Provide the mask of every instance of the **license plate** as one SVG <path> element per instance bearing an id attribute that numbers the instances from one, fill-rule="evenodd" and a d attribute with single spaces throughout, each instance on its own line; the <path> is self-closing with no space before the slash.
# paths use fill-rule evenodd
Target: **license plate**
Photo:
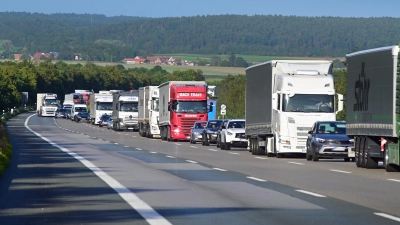
<path id="1" fill-rule="evenodd" d="M 344 151 L 347 149 L 344 147 L 335 147 L 331 150 L 336 151 Z"/>

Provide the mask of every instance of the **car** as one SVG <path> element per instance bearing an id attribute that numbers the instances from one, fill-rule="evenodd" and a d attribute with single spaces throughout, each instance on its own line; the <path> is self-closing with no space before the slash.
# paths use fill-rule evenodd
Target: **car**
<path id="1" fill-rule="evenodd" d="M 107 126 L 107 123 L 109 119 L 111 116 L 112 115 L 104 114 L 100 117 L 99 123 L 99 127 Z"/>
<path id="2" fill-rule="evenodd" d="M 78 112 L 78 113 L 74 115 L 74 119 L 73 120 L 78 123 L 82 120 L 82 121 L 84 120 L 88 123 L 90 123 L 90 116 L 88 112 Z"/>
<path id="3" fill-rule="evenodd" d="M 240 147 L 247 148 L 248 142 L 245 135 L 245 120 L 243 119 L 232 119 L 227 122 L 227 125 L 222 128 L 220 138 L 220 146 L 222 150 L 230 150 L 231 147 Z"/>
<path id="4" fill-rule="evenodd" d="M 222 128 L 226 127 L 229 120 L 227 119 L 223 120 L 223 124 L 222 122 L 221 124 L 217 131 L 217 140 L 216 147 L 219 148 L 220 148 L 221 144 L 221 134 Z"/>
<path id="5" fill-rule="evenodd" d="M 70 119 L 71 117 L 71 108 L 65 108 L 65 117 L 66 119 Z"/>
<path id="6" fill-rule="evenodd" d="M 190 143 L 195 144 L 196 144 L 197 141 L 202 141 L 202 131 L 203 131 L 205 126 L 207 122 L 208 121 L 196 121 L 192 127 L 191 126 L 190 137 Z"/>
<path id="7" fill-rule="evenodd" d="M 350 161 L 350 158 L 348 156 L 348 149 L 354 147 L 354 140 L 346 135 L 346 122 L 342 121 L 318 121 L 313 124 L 312 129 L 308 132 L 308 136 L 306 144 L 306 157 L 307 161 L 317 161 L 321 158 L 342 158 L 346 161 Z"/>
<path id="8" fill-rule="evenodd" d="M 63 108 L 59 108 L 61 109 L 57 109 L 56 112 L 55 116 L 56 120 L 58 118 L 66 118 L 66 110 Z"/>
<path id="9" fill-rule="evenodd" d="M 217 119 L 213 119 L 215 120 L 209 120 L 206 125 L 204 130 L 202 132 L 202 145 L 209 146 L 210 143 L 217 143 L 217 136 L 219 127 L 223 124 L 223 120 Z"/>
<path id="10" fill-rule="evenodd" d="M 112 129 L 113 124 L 113 120 L 111 116 L 110 116 L 107 121 L 107 129 Z"/>

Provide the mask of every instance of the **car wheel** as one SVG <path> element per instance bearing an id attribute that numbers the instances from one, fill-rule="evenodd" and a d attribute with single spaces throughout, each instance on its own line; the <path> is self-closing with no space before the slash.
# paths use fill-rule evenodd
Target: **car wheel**
<path id="1" fill-rule="evenodd" d="M 231 148 L 230 143 L 227 143 L 225 139 L 224 146 L 225 144 L 225 150 L 230 150 Z"/>
<path id="2" fill-rule="evenodd" d="M 225 150 L 225 146 L 226 147 L 224 142 L 222 142 L 222 138 L 220 144 L 221 150 Z"/>
<path id="3" fill-rule="evenodd" d="M 310 150 L 308 146 L 306 148 L 306 159 L 307 161 L 311 161 L 312 157 L 309 153 Z"/>
<path id="4" fill-rule="evenodd" d="M 217 140 L 216 147 L 219 148 L 220 148 L 220 136 L 217 136 Z"/>
<path id="5" fill-rule="evenodd" d="M 312 156 L 312 161 L 315 161 L 313 162 L 318 161 L 319 161 L 319 157 L 317 155 L 315 151 L 313 151 Z"/>
<path id="6" fill-rule="evenodd" d="M 210 145 L 206 134 L 205 136 L 205 140 L 204 143 L 205 141 L 205 146 L 209 146 Z"/>

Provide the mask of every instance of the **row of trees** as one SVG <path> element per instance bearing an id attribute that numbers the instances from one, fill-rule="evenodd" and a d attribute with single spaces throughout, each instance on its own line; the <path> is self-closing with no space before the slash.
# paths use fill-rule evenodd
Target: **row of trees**
<path id="1" fill-rule="evenodd" d="M 98 66 L 89 62 L 84 65 L 78 64 L 73 65 L 60 61 L 55 64 L 50 60 L 39 63 L 24 61 L 19 63 L 7 61 L 0 64 L 0 110 L 6 110 L 22 105 L 22 99 L 21 92 L 28 92 L 28 103 L 33 105 L 36 101 L 36 93 L 56 93 L 62 101 L 65 94 L 72 93 L 76 89 L 92 90 L 96 92 L 103 90 L 130 90 L 149 85 L 157 85 L 170 80 L 205 80 L 201 70 L 174 71 L 170 73 L 158 66 L 151 69 L 143 68 L 125 69 L 123 65 L 113 66 Z"/>
<path id="2" fill-rule="evenodd" d="M 232 53 L 249 55 L 327 57 L 342 57 L 356 46 L 361 50 L 397 44 L 400 33 L 400 18 L 357 18 L 285 16 L 271 15 L 267 16 L 259 15 L 250 16 L 240 15 L 198 16 L 191 17 L 169 18 L 106 17 L 101 15 L 53 14 L 52 15 L 21 13 L 0 13 L 0 40 L 11 40 L 15 46 L 28 48 L 31 53 L 38 51 L 48 52 L 52 51 L 61 52 L 59 59 L 72 60 L 75 53 L 81 53 L 84 60 L 113 61 L 119 61 L 126 57 L 133 57 L 137 55 L 193 53 L 197 54 L 228 55 Z M 216 64 L 228 65 L 228 63 L 216 60 Z"/>

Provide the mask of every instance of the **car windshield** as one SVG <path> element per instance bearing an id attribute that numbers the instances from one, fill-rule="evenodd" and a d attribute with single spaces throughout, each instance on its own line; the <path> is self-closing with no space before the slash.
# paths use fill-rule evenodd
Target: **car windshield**
<path id="1" fill-rule="evenodd" d="M 209 121 L 207 124 L 207 128 L 218 128 L 222 123 L 222 121 Z"/>
<path id="2" fill-rule="evenodd" d="M 346 123 L 340 122 L 322 122 L 318 124 L 317 131 L 318 134 L 346 134 Z"/>
<path id="3" fill-rule="evenodd" d="M 334 112 L 334 95 L 312 94 L 283 94 L 282 105 L 282 111 L 287 112 L 320 112 L 329 113 Z"/>
<path id="4" fill-rule="evenodd" d="M 201 123 L 196 123 L 195 125 L 195 129 L 200 129 L 204 128 L 204 127 L 206 123 L 207 122 L 203 122 Z"/>
<path id="5" fill-rule="evenodd" d="M 245 128 L 245 121 L 231 121 L 233 122 L 229 122 L 228 127 L 229 128 Z"/>
<path id="6" fill-rule="evenodd" d="M 75 107 L 75 112 L 87 112 L 87 108 L 85 107 Z"/>
<path id="7" fill-rule="evenodd" d="M 207 101 L 178 101 L 174 100 L 173 102 L 172 109 L 177 112 L 185 112 L 200 113 L 204 113 L 208 112 L 207 107 Z"/>

